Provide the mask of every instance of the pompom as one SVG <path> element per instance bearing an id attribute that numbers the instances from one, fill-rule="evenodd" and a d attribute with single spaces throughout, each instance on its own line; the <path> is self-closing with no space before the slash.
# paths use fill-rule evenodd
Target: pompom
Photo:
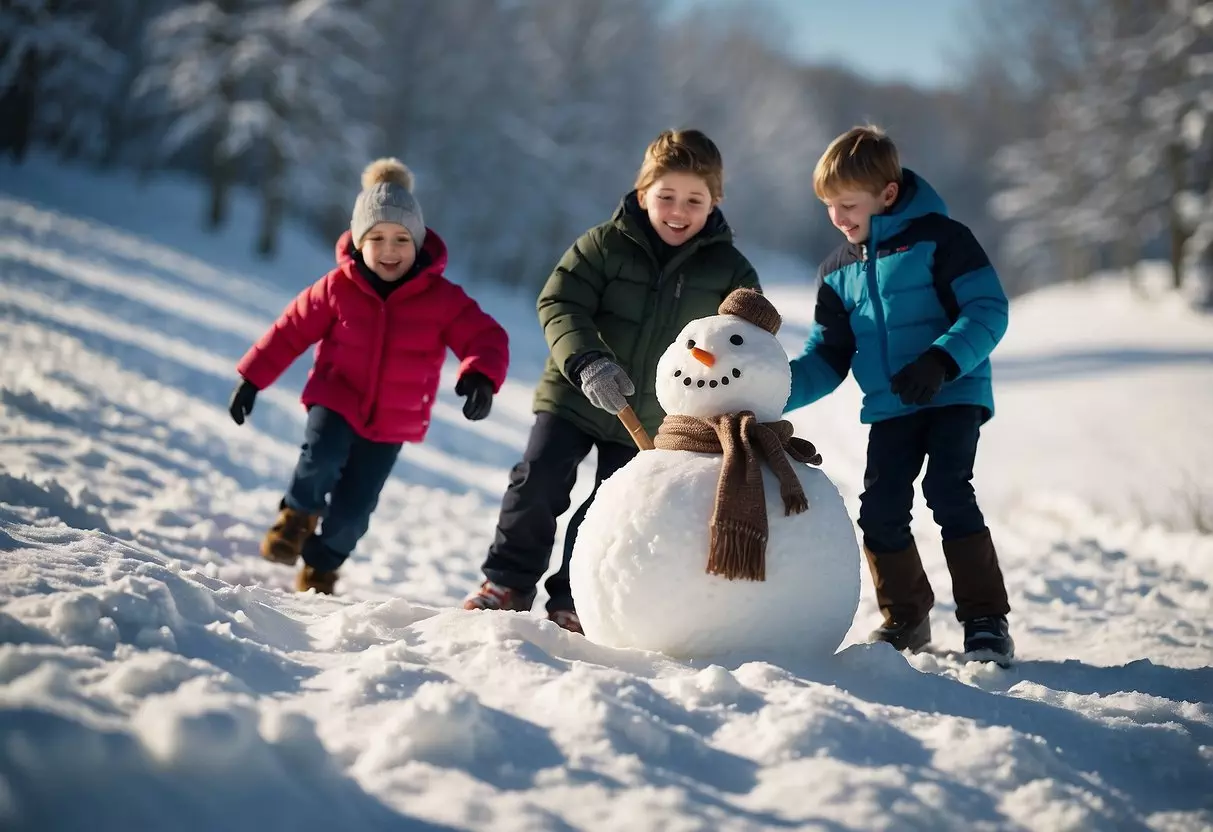
<path id="1" fill-rule="evenodd" d="M 398 159 L 391 157 L 379 158 L 371 163 L 364 169 L 361 179 L 362 189 L 366 190 L 377 184 L 384 183 L 394 183 L 403 187 L 411 193 L 413 188 L 414 178 L 411 170 Z"/>

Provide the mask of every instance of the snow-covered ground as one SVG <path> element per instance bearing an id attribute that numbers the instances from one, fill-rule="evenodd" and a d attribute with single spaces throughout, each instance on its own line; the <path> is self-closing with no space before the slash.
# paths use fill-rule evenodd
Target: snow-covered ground
<path id="1" fill-rule="evenodd" d="M 545 354 L 530 298 L 469 280 L 470 290 L 512 331 L 512 376 L 486 423 L 465 423 L 447 378 L 428 443 L 407 449 L 334 599 L 288 592 L 291 571 L 260 562 L 255 550 L 295 459 L 303 417 L 296 400 L 306 361 L 260 399 L 250 424 L 238 429 L 225 413 L 236 359 L 296 291 L 329 268 L 331 249 L 289 232 L 284 259 L 267 265 L 250 257 L 253 209 L 241 202 L 230 231 L 212 237 L 195 230 L 203 199 L 191 186 L 162 179 L 143 187 L 35 160 L 24 168 L 0 167 L 0 828 L 9 829 L 945 829 L 1213 829 L 1213 322 L 1168 299 L 1138 300 L 1114 277 L 1019 299 L 996 364 L 999 414 L 984 432 L 977 483 L 1005 567 L 1021 661 L 1011 669 L 959 662 L 945 651 L 911 657 L 858 642 L 876 618 L 868 586 L 847 646 L 831 659 L 692 666 L 649 653 L 601 648 L 532 615 L 464 613 L 455 604 L 477 581 L 501 492 L 530 426 L 530 392 Z M 858 393 L 849 381 L 834 397 L 794 415 L 799 432 L 816 443 L 853 512 L 861 483 L 865 430 L 857 423 Z M 812 316 L 807 273 L 784 261 L 763 269 L 769 292 L 786 316 L 784 343 L 797 350 Z M 942 557 L 928 512 L 919 508 L 915 528 L 941 600 L 934 621 L 940 647 L 959 646 Z"/>

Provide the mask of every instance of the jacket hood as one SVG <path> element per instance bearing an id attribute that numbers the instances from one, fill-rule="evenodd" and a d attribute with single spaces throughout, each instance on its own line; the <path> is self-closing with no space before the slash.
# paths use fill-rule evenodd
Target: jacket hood
<path id="1" fill-rule="evenodd" d="M 946 204 L 930 184 L 923 178 L 907 168 L 903 168 L 903 181 L 897 200 L 885 213 L 873 216 L 871 220 L 870 245 L 893 236 L 903 230 L 912 220 L 930 214 L 948 215 Z"/>

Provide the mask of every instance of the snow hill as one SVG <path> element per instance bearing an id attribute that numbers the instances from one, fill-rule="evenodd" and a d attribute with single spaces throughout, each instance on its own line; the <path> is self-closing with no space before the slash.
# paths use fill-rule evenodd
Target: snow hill
<path id="1" fill-rule="evenodd" d="M 290 593 L 291 570 L 262 563 L 255 552 L 298 451 L 303 361 L 258 402 L 251 424 L 237 429 L 225 413 L 236 360 L 297 290 L 330 267 L 331 248 L 289 233 L 282 261 L 265 265 L 248 256 L 254 209 L 242 202 L 230 231 L 213 237 L 195 230 L 203 199 L 191 185 L 164 179 L 142 186 L 35 159 L 22 168 L 0 167 L 0 829 L 243 829 L 742 830 L 775 829 L 1213 829 L 1213 321 L 1166 297 L 1139 300 L 1115 276 L 1040 292 L 1013 304 L 1011 330 L 995 361 L 999 414 L 985 431 L 977 485 L 1004 562 L 1021 661 L 1011 669 L 961 663 L 946 649 L 960 645 L 940 549 L 925 507 L 915 512 L 918 537 L 941 600 L 934 619 L 939 652 L 910 657 L 857 642 L 876 619 L 868 585 L 848 645 L 829 661 L 692 665 L 641 652 L 600 648 L 533 615 L 466 613 L 453 607 L 477 580 L 502 491 L 530 427 L 530 392 L 545 353 L 530 298 L 468 278 L 465 285 L 513 334 L 512 376 L 487 422 L 465 423 L 448 373 L 427 444 L 406 449 L 336 599 Z M 836 395 L 795 415 L 799 433 L 816 443 L 854 513 L 862 477 L 865 431 L 857 422 L 858 392 L 850 382 Z M 812 316 L 811 269 L 774 258 L 759 258 L 769 293 L 788 319 L 781 337 L 798 350 Z"/>

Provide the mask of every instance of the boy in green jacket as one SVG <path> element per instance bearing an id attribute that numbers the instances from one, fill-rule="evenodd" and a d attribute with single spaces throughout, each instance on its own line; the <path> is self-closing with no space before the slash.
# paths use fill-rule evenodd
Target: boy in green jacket
<path id="1" fill-rule="evenodd" d="M 493 541 L 482 569 L 487 579 L 464 601 L 464 609 L 530 610 L 539 580 L 548 568 L 559 516 L 569 508 L 578 467 L 594 446 L 598 451 L 595 490 L 568 522 L 561 569 L 547 580 L 548 617 L 569 631 L 582 632 L 569 586 L 568 567 L 578 528 L 601 483 L 636 455 L 636 447 L 616 415 L 630 402 L 649 435 L 655 433 L 665 415 L 655 395 L 657 361 L 689 321 L 716 314 L 721 301 L 735 288 L 760 288 L 754 268 L 733 245 L 733 234 L 718 206 L 723 196 L 723 161 L 715 144 L 699 130 L 663 131 L 648 147 L 634 186 L 610 220 L 587 231 L 566 252 L 540 294 L 536 308 L 551 352 L 534 398 L 535 421 L 522 460 L 512 470 Z"/>

